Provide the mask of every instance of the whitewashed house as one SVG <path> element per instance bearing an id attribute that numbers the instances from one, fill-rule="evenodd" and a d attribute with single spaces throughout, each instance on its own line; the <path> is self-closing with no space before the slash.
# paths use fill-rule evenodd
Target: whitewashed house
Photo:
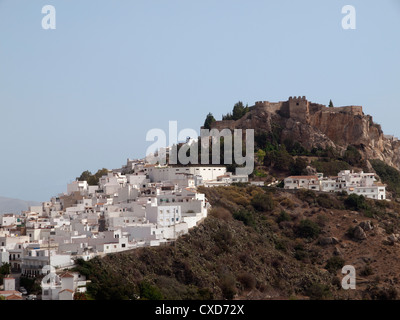
<path id="1" fill-rule="evenodd" d="M 313 190 L 319 190 L 320 188 L 320 183 L 318 177 L 319 176 L 313 175 L 311 176 L 290 176 L 284 179 L 284 188 L 287 189 L 301 189 L 301 188 Z"/>
<path id="2" fill-rule="evenodd" d="M 69 195 L 75 192 L 78 192 L 83 195 L 83 194 L 87 194 L 89 189 L 89 186 L 87 181 L 78 181 L 76 180 L 67 185 L 67 194 Z"/>

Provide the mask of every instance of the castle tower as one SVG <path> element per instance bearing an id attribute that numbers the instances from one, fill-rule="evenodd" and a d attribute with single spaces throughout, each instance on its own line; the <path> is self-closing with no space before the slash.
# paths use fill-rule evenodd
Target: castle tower
<path id="1" fill-rule="evenodd" d="M 290 118 L 294 119 L 301 122 L 309 122 L 309 103 L 306 98 L 305 96 L 299 97 L 293 96 L 295 97 L 289 97 L 288 103 L 289 105 L 289 114 Z"/>

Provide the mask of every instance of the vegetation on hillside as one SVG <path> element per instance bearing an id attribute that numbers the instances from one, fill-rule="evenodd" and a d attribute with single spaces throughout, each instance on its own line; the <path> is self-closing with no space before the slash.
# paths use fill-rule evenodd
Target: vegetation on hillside
<path id="1" fill-rule="evenodd" d="M 348 293 L 341 290 L 339 278 L 341 266 L 349 262 L 343 255 L 335 258 L 334 247 L 327 247 L 322 242 L 329 234 L 334 218 L 328 210 L 338 210 L 343 214 L 356 208 L 362 216 L 380 219 L 374 225 L 382 225 L 389 232 L 397 232 L 400 228 L 398 223 L 394 223 L 392 212 L 399 210 L 398 204 L 348 196 L 344 194 L 321 194 L 308 190 L 298 190 L 293 193 L 288 193 L 283 190 L 250 186 L 232 186 L 228 187 L 201 188 L 213 206 L 209 215 L 203 223 L 178 239 L 174 245 L 159 247 L 149 247 L 116 254 L 110 254 L 103 258 L 98 257 L 88 261 L 79 260 L 77 270 L 92 280 L 88 287 L 88 297 L 98 299 L 226 299 L 249 297 L 253 299 L 282 298 L 340 299 L 346 298 Z M 379 287 L 377 282 L 374 286 L 358 291 L 358 298 L 370 299 L 395 296 L 396 289 Z M 368 265 L 363 265 L 363 269 L 369 277 Z M 343 228 L 343 238 L 350 237 Z"/>
<path id="2" fill-rule="evenodd" d="M 384 162 L 380 160 L 376 159 L 377 160 L 370 160 L 370 162 L 373 168 L 379 176 L 381 179 L 383 183 L 387 184 L 387 190 L 388 190 L 394 193 L 395 197 L 400 195 L 400 172 L 394 168 L 388 165 Z"/>

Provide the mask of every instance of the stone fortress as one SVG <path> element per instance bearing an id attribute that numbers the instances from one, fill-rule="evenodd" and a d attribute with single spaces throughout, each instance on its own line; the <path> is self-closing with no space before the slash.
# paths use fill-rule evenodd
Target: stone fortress
<path id="1" fill-rule="evenodd" d="M 223 120 L 217 121 L 211 124 L 211 127 L 220 130 L 227 128 L 232 129 L 240 127 L 239 123 L 246 119 L 253 114 L 267 113 L 273 115 L 277 115 L 281 117 L 304 123 L 310 123 L 311 119 L 310 117 L 319 114 L 345 114 L 353 116 L 364 116 L 362 106 L 353 106 L 329 107 L 325 105 L 311 102 L 307 100 L 305 96 L 291 97 L 286 101 L 273 102 L 265 101 L 257 101 L 254 105 L 249 107 L 249 112 L 244 117 L 244 119 L 234 120 Z"/>
<path id="2" fill-rule="evenodd" d="M 324 105 L 311 102 L 307 100 L 305 96 L 299 97 L 293 96 L 295 97 L 290 96 L 288 101 L 284 101 L 273 103 L 266 101 L 257 101 L 254 106 L 249 109 L 263 108 L 270 112 L 278 113 L 282 116 L 288 118 L 296 118 L 300 120 L 306 120 L 309 115 L 315 113 L 319 111 L 323 112 L 346 113 L 356 115 L 364 115 L 362 110 L 362 106 L 351 106 L 335 107 L 331 108 Z"/>

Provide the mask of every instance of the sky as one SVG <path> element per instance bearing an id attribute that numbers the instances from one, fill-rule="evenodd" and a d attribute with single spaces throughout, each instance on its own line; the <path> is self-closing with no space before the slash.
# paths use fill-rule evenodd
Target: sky
<path id="1" fill-rule="evenodd" d="M 230 111 L 237 101 L 250 105 L 259 100 L 284 101 L 290 96 L 306 96 L 309 101 L 328 105 L 331 98 L 335 106 L 362 105 L 365 114 L 370 114 L 375 122 L 381 124 L 384 133 L 400 137 L 399 115 L 400 51 L 400 0 L 371 1 L 367 0 L 290 0 L 84 0 L 0 0 L 0 196 L 39 201 L 47 201 L 53 196 L 66 191 L 66 186 L 87 169 L 93 173 L 102 168 L 119 168 L 129 159 L 144 157 L 146 150 L 153 142 L 146 141 L 146 135 L 151 129 L 160 128 L 168 134 L 169 121 L 177 121 L 179 130 L 190 128 L 199 131 L 209 111 L 218 119 Z M 48 13 L 41 10 L 46 4 L 55 7 L 56 29 L 43 29 L 42 22 Z M 355 29 L 343 29 L 342 21 L 348 14 L 341 11 L 346 4 L 355 8 Z"/>

